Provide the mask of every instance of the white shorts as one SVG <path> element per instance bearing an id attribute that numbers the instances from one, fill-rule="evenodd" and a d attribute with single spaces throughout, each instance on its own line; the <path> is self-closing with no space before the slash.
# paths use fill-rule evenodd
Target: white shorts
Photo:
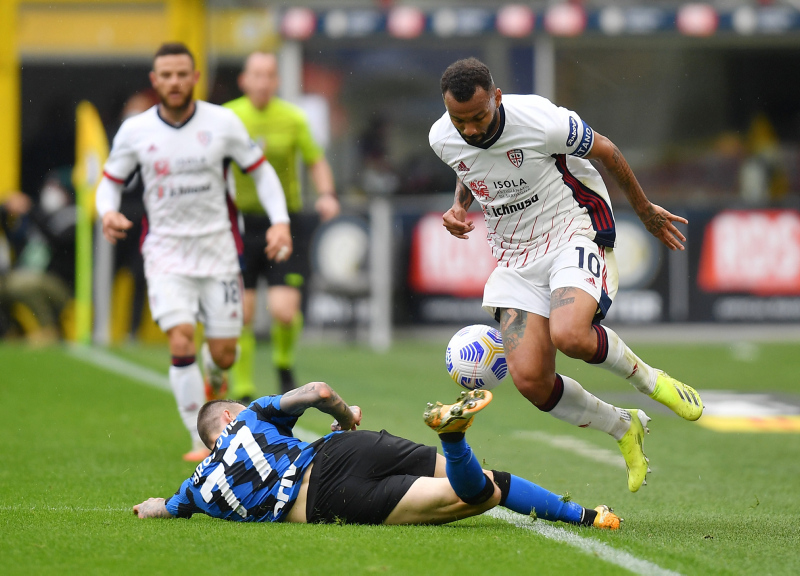
<path id="1" fill-rule="evenodd" d="M 577 287 L 590 294 L 598 303 L 597 316 L 604 318 L 618 289 L 618 273 L 613 249 L 597 245 L 586 236 L 576 236 L 565 245 L 519 269 L 504 267 L 497 267 L 488 279 L 484 290 L 483 309 L 497 319 L 497 310 L 503 308 L 524 310 L 548 318 L 550 314 L 550 297 L 553 290 L 566 287 Z"/>
<path id="2" fill-rule="evenodd" d="M 195 325 L 198 321 L 204 324 L 205 336 L 209 338 L 232 338 L 240 336 L 243 324 L 242 283 L 240 274 L 211 277 L 192 277 L 180 275 L 158 275 L 147 280 L 149 301 L 152 316 L 163 332 L 181 324 L 190 324 Z"/>

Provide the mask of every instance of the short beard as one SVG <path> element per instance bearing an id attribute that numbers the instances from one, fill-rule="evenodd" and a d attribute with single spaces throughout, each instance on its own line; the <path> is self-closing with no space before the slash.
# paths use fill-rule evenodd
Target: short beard
<path id="1" fill-rule="evenodd" d="M 488 127 L 484 137 L 478 141 L 474 141 L 470 139 L 464 138 L 467 143 L 474 146 L 481 146 L 493 138 L 498 128 L 500 119 L 500 113 L 499 108 L 496 111 L 492 121 Z M 463 139 L 463 133 L 462 136 Z"/>
<path id="2" fill-rule="evenodd" d="M 180 105 L 176 106 L 170 106 L 167 102 L 167 98 L 160 98 L 161 104 L 167 112 L 174 116 L 180 116 L 188 110 L 193 100 L 193 90 L 190 90 L 185 99 Z"/>
<path id="3" fill-rule="evenodd" d="M 496 133 L 499 126 L 500 118 L 500 111 L 498 106 L 495 112 L 494 118 L 487 129 L 486 136 L 479 144 L 484 144 L 490 140 Z"/>

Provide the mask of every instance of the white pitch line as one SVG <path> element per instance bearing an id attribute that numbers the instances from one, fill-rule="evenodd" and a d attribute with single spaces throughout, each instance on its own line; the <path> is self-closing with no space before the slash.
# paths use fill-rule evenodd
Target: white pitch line
<path id="1" fill-rule="evenodd" d="M 638 558 L 625 551 L 619 550 L 599 541 L 580 536 L 563 528 L 550 524 L 542 520 L 532 521 L 528 517 L 503 509 L 495 508 L 485 512 L 486 515 L 503 520 L 519 528 L 529 530 L 551 540 L 564 543 L 576 548 L 587 554 L 596 556 L 605 561 L 616 565 L 634 573 L 644 576 L 680 576 L 680 573 L 663 568 L 649 561 Z"/>
<path id="2" fill-rule="evenodd" d="M 131 380 L 162 390 L 172 392 L 168 376 L 112 354 L 102 348 L 94 347 L 71 347 L 68 352 L 72 357 L 117 375 L 123 376 Z M 309 443 L 319 439 L 320 435 L 295 425 L 293 432 L 296 438 Z"/>
<path id="3" fill-rule="evenodd" d="M 0 505 L 0 511 L 5 512 L 35 512 L 39 511 L 54 512 L 114 512 L 116 513 L 121 512 L 132 513 L 132 507 L 126 508 L 110 508 L 92 507 L 88 508 L 72 506 L 38 506 L 34 505 L 29 507 L 21 506 L 4 506 Z"/>
<path id="4" fill-rule="evenodd" d="M 621 454 L 594 445 L 571 436 L 566 436 L 554 435 L 539 431 L 527 431 L 519 430 L 512 433 L 512 437 L 529 440 L 533 440 L 541 442 L 557 448 L 567 450 L 594 461 L 614 466 L 622 469 L 626 469 L 626 464 Z"/>

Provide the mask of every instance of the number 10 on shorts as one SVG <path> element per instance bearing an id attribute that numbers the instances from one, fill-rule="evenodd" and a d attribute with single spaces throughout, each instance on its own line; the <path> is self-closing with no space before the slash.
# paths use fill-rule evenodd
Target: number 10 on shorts
<path id="1" fill-rule="evenodd" d="M 587 259 L 585 252 L 585 248 L 580 246 L 575 248 L 578 253 L 578 267 L 582 269 L 587 269 L 591 274 L 597 278 L 600 278 L 601 270 L 601 264 L 597 255 L 590 251 Z"/>

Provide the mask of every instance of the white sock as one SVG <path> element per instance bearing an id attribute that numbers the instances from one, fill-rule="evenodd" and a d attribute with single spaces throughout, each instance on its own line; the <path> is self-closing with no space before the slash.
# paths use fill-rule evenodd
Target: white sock
<path id="1" fill-rule="evenodd" d="M 601 400 L 585 390 L 577 381 L 562 375 L 556 375 L 563 380 L 563 395 L 554 408 L 548 412 L 553 416 L 561 420 L 580 427 L 586 427 L 603 431 L 620 440 L 628 430 L 630 426 L 630 413 L 607 403 Z"/>
<path id="2" fill-rule="evenodd" d="M 603 330 L 607 336 L 607 354 L 605 360 L 595 364 L 627 380 L 639 391 L 648 395 L 653 394 L 658 374 L 657 370 L 641 360 L 621 339 L 613 330 L 603 326 L 596 326 L 596 330 Z"/>
<path id="3" fill-rule="evenodd" d="M 171 366 L 169 372 L 169 379 L 177 404 L 179 412 L 185 426 L 192 437 L 193 445 L 197 445 L 200 439 L 197 429 L 197 417 L 200 409 L 205 401 L 204 383 L 201 371 L 196 362 L 189 365 L 180 367 Z"/>

